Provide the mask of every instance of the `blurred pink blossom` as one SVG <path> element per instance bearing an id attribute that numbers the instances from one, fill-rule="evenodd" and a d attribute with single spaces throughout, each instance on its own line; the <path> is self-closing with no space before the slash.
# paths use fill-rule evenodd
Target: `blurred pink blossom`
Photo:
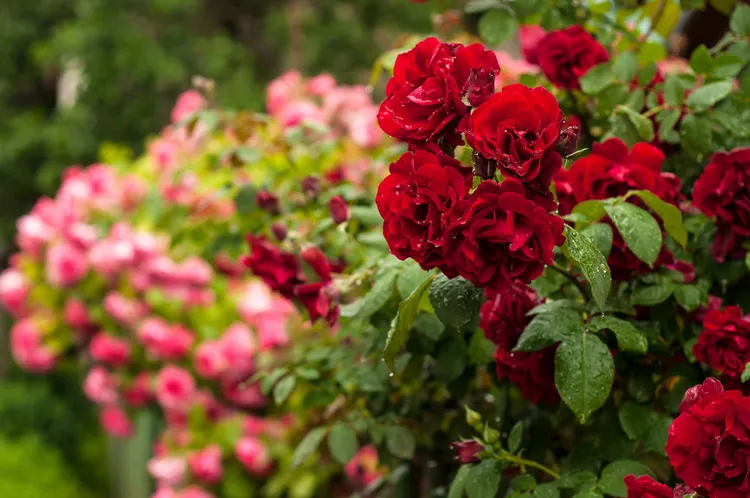
<path id="1" fill-rule="evenodd" d="M 191 473 L 199 480 L 210 484 L 218 482 L 222 476 L 222 451 L 218 444 L 212 444 L 190 455 L 188 459 L 188 463 Z"/>
<path id="2" fill-rule="evenodd" d="M 190 90 L 182 93 L 178 98 L 174 107 L 171 112 L 171 119 L 172 123 L 177 123 L 191 115 L 203 109 L 206 105 L 206 100 L 198 91 Z"/>
<path id="3" fill-rule="evenodd" d="M 148 312 L 148 306 L 144 303 L 135 299 L 130 299 L 115 291 L 111 291 L 106 296 L 103 303 L 104 310 L 116 320 L 122 324 L 132 326 L 145 317 Z"/>
<path id="4" fill-rule="evenodd" d="M 38 373 L 43 373 L 48 371 L 54 366 L 55 358 L 55 354 L 46 346 L 42 343 L 42 333 L 31 318 L 27 318 L 15 323 L 10 330 L 10 341 L 11 351 L 16 362 L 24 368 L 30 371 Z"/>
<path id="5" fill-rule="evenodd" d="M 175 486 L 180 484 L 184 481 L 187 471 L 187 463 L 184 458 L 173 456 L 167 457 L 157 457 L 150 459 L 147 466 L 149 474 L 157 481 L 160 486 Z"/>
<path id="6" fill-rule="evenodd" d="M 88 270 L 88 263 L 85 253 L 72 245 L 67 243 L 62 243 L 50 247 L 47 252 L 45 264 L 45 274 L 48 281 L 52 286 L 60 288 L 71 286 L 79 282 L 84 276 Z"/>
<path id="7" fill-rule="evenodd" d="M 190 402 L 195 390 L 195 382 L 191 374 L 187 371 L 179 367 L 172 365 L 167 365 L 161 369 L 156 378 L 156 398 L 160 405 L 166 409 L 181 411 L 189 406 Z"/>
<path id="8" fill-rule="evenodd" d="M 102 363 L 112 366 L 126 366 L 130 363 L 131 348 L 130 344 L 126 339 L 113 336 L 105 332 L 98 332 L 92 339 L 89 345 L 89 353 L 93 359 Z"/>
<path id="9" fill-rule="evenodd" d="M 116 403 L 118 398 L 117 387 L 117 380 L 106 369 L 100 366 L 93 366 L 89 371 L 84 381 L 83 390 L 86 396 L 95 403 L 99 404 L 108 405 Z"/>
<path id="10" fill-rule="evenodd" d="M 235 444 L 235 454 L 242 465 L 252 474 L 258 476 L 262 476 L 266 475 L 270 472 L 272 464 L 268 450 L 264 444 L 256 438 L 250 437 L 243 437 Z"/>
<path id="11" fill-rule="evenodd" d="M 30 285 L 28 280 L 22 272 L 14 268 L 9 268 L 0 275 L 0 302 L 9 312 L 18 317 L 22 314 L 25 307 L 29 292 Z"/>
<path id="12" fill-rule="evenodd" d="M 100 423 L 106 432 L 114 436 L 122 438 L 126 438 L 131 436 L 133 431 L 132 423 L 130 421 L 126 413 L 120 408 L 116 406 L 106 406 L 100 411 L 99 415 Z"/>

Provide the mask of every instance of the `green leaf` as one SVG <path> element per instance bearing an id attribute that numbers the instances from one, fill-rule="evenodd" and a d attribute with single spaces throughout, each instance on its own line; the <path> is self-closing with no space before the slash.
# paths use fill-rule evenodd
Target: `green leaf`
<path id="1" fill-rule="evenodd" d="M 275 383 L 283 376 L 288 372 L 286 368 L 277 368 L 269 373 L 268 375 L 264 376 L 261 382 L 261 389 L 264 394 L 268 394 L 271 390 Z"/>
<path id="2" fill-rule="evenodd" d="M 578 204 L 573 208 L 572 213 L 584 215 L 590 222 L 594 222 L 606 216 L 606 212 L 604 208 L 604 204 L 599 200 L 587 200 Z"/>
<path id="3" fill-rule="evenodd" d="M 370 291 L 362 298 L 350 304 L 341 306 L 341 316 L 355 320 L 365 320 L 377 312 L 389 301 L 393 294 L 394 290 L 394 284 L 397 274 L 395 271 L 390 271 L 376 279 L 375 283 Z"/>
<path id="4" fill-rule="evenodd" d="M 633 191 L 633 194 L 641 198 L 650 209 L 660 217 L 668 234 L 678 243 L 683 247 L 686 247 L 688 235 L 683 223 L 681 211 L 675 206 L 662 200 L 652 192 L 645 190 Z"/>
<path id="5" fill-rule="evenodd" d="M 611 330 L 615 335 L 620 350 L 642 354 L 647 353 L 648 343 L 647 339 L 644 334 L 634 327 L 632 323 L 612 316 L 595 316 L 588 322 L 587 327 L 589 330 L 594 331 L 605 329 Z"/>
<path id="6" fill-rule="evenodd" d="M 680 143 L 691 155 L 699 159 L 713 151 L 712 132 L 712 128 L 710 122 L 704 118 L 699 118 L 694 114 L 689 114 L 682 119 L 680 126 Z"/>
<path id="7" fill-rule="evenodd" d="M 638 462 L 626 460 L 621 460 L 610 463 L 603 470 L 599 482 L 599 489 L 606 494 L 617 497 L 627 497 L 627 487 L 623 481 L 626 476 L 633 474 L 636 476 L 649 475 L 653 475 L 648 467 Z"/>
<path id="8" fill-rule="evenodd" d="M 667 76 L 664 89 L 664 94 L 665 102 L 672 107 L 678 108 L 683 105 L 685 91 L 679 78 L 677 75 L 672 74 Z"/>
<path id="9" fill-rule="evenodd" d="M 713 67 L 713 59 L 708 48 L 704 45 L 699 45 L 693 52 L 690 58 L 690 66 L 696 74 L 711 74 Z"/>
<path id="10" fill-rule="evenodd" d="M 441 344 L 440 349 L 435 359 L 434 374 L 437 379 L 445 383 L 449 383 L 458 378 L 464 371 L 467 365 L 467 349 L 463 338 L 454 337 L 448 341 Z"/>
<path id="11" fill-rule="evenodd" d="M 356 219 L 366 225 L 382 225 L 383 220 L 379 213 L 378 208 L 374 205 L 370 206 L 351 206 L 349 209 L 352 219 Z"/>
<path id="12" fill-rule="evenodd" d="M 687 99 L 687 103 L 688 107 L 698 112 L 705 110 L 727 97 L 732 92 L 732 83 L 729 81 L 718 81 L 720 82 L 711 83 L 701 87 L 692 92 Z"/>
<path id="13" fill-rule="evenodd" d="M 649 142 L 653 141 L 654 137 L 654 130 L 652 121 L 648 118 L 635 111 L 629 107 L 623 106 L 618 106 L 616 109 L 617 112 L 626 116 L 633 126 L 641 140 Z"/>
<path id="14" fill-rule="evenodd" d="M 559 498 L 560 494 L 557 488 L 554 483 L 543 483 L 536 487 L 533 492 L 533 496 L 536 498 Z"/>
<path id="15" fill-rule="evenodd" d="M 463 497 L 467 479 L 469 475 L 472 465 L 462 465 L 459 469 L 454 478 L 452 482 L 448 493 L 447 498 L 461 498 Z"/>
<path id="16" fill-rule="evenodd" d="M 620 112 L 616 112 L 610 115 L 610 131 L 605 136 L 603 140 L 613 137 L 616 137 L 620 139 L 630 148 L 640 141 L 639 133 L 627 115 Z"/>
<path id="17" fill-rule="evenodd" d="M 650 41 L 645 43 L 644 43 L 638 53 L 638 60 L 640 65 L 645 65 L 651 63 L 655 63 L 664 59 L 667 58 L 668 53 L 665 47 L 661 42 Z"/>
<path id="18" fill-rule="evenodd" d="M 500 0 L 470 0 L 465 7 L 464 10 L 467 14 L 472 14 L 486 11 L 491 9 L 502 8 L 504 7 L 504 3 Z"/>
<path id="19" fill-rule="evenodd" d="M 643 15 L 650 20 L 658 19 L 658 23 L 651 29 L 665 39 L 668 39 L 678 21 L 680 13 L 680 6 L 676 3 L 672 1 L 663 1 L 653 1 L 646 4 L 643 9 Z M 659 14 L 657 18 L 657 11 Z"/>
<path id="20" fill-rule="evenodd" d="M 605 89 L 609 84 L 613 82 L 613 69 L 611 63 L 603 63 L 590 68 L 580 79 L 581 90 L 588 95 L 595 95 Z"/>
<path id="21" fill-rule="evenodd" d="M 657 65 L 653 62 L 647 62 L 638 72 L 637 80 L 639 85 L 646 87 L 650 86 L 656 75 L 658 71 Z M 629 81 L 628 86 L 631 85 Z"/>
<path id="22" fill-rule="evenodd" d="M 466 488 L 465 488 L 468 498 L 495 498 L 501 481 L 501 462 L 494 460 L 484 460 L 471 468 L 467 479 Z"/>
<path id="23" fill-rule="evenodd" d="M 434 276 L 429 276 L 408 298 L 400 303 L 398 312 L 392 321 L 383 352 L 383 358 L 386 364 L 393 373 L 394 370 L 394 361 L 402 346 L 407 342 L 410 330 L 419 312 L 419 304 L 424 294 L 433 282 Z"/>
<path id="24" fill-rule="evenodd" d="M 604 207 L 630 250 L 640 259 L 651 266 L 657 260 L 663 244 L 661 229 L 651 214 L 634 204 L 625 202 L 611 206 Z"/>
<path id="25" fill-rule="evenodd" d="M 509 434 L 507 443 L 509 451 L 515 454 L 520 448 L 523 436 L 524 426 L 523 421 L 517 421 L 511 429 Z"/>
<path id="26" fill-rule="evenodd" d="M 640 405 L 630 402 L 626 402 L 620 407 L 619 416 L 620 424 L 623 430 L 631 440 L 638 440 L 642 441 L 646 450 L 663 456 L 668 432 L 672 422 L 672 418 L 655 412 L 648 406 Z"/>
<path id="27" fill-rule="evenodd" d="M 697 285 L 677 285 L 673 292 L 675 298 L 680 305 L 684 309 L 689 312 L 698 308 L 703 301 L 703 292 Z"/>
<path id="28" fill-rule="evenodd" d="M 470 342 L 468 352 L 470 364 L 477 366 L 484 365 L 492 361 L 496 348 L 494 344 L 485 337 L 484 333 L 480 330 L 476 330 Z"/>
<path id="29" fill-rule="evenodd" d="M 419 285 L 423 283 L 428 276 L 427 272 L 420 267 L 415 261 L 411 260 L 405 262 L 397 278 L 396 284 L 399 295 L 402 300 L 407 299 Z"/>
<path id="30" fill-rule="evenodd" d="M 714 62 L 714 68 L 712 76 L 716 78 L 733 78 L 737 76 L 741 70 L 743 65 L 743 59 L 734 54 L 726 53 L 720 53 L 716 58 Z"/>
<path id="31" fill-rule="evenodd" d="M 674 284 L 670 282 L 639 288 L 634 292 L 633 292 L 631 301 L 633 305 L 652 306 L 664 302 L 671 296 L 674 290 Z"/>
<path id="32" fill-rule="evenodd" d="M 249 184 L 243 186 L 234 197 L 234 203 L 238 214 L 244 215 L 249 213 L 256 209 L 256 198 L 257 192 L 254 186 Z"/>
<path id="33" fill-rule="evenodd" d="M 605 257 L 608 257 L 611 251 L 613 240 L 613 231 L 610 225 L 602 223 L 594 223 L 584 228 L 579 232 L 591 240 Z"/>
<path id="34" fill-rule="evenodd" d="M 750 362 L 749 362 L 745 364 L 745 366 L 743 372 L 741 376 L 741 382 L 745 383 L 746 382 L 750 379 Z"/>
<path id="35" fill-rule="evenodd" d="M 680 109 L 667 109 L 660 111 L 657 115 L 657 122 L 659 122 L 658 134 L 661 139 L 668 136 L 673 131 L 675 126 L 679 120 L 681 113 Z"/>
<path id="36" fill-rule="evenodd" d="M 503 9 L 489 11 L 483 15 L 478 24 L 478 29 L 480 37 L 492 47 L 496 47 L 509 38 L 518 30 L 518 22 L 510 11 Z"/>
<path id="37" fill-rule="evenodd" d="M 566 242 L 570 258 L 578 264 L 591 286 L 592 296 L 601 310 L 609 294 L 611 283 L 611 277 L 610 270 L 605 257 L 602 254 L 589 239 L 571 227 L 567 225 L 564 227 L 566 238 Z"/>
<path id="38" fill-rule="evenodd" d="M 296 384 L 296 377 L 292 375 L 288 375 L 278 382 L 275 386 L 273 392 L 274 402 L 279 406 L 283 404 L 289 396 L 293 390 Z"/>
<path id="39" fill-rule="evenodd" d="M 709 0 L 709 2 L 715 9 L 723 14 L 728 16 L 732 11 L 735 6 L 739 0 Z"/>
<path id="40" fill-rule="evenodd" d="M 513 351 L 536 351 L 554 344 L 563 340 L 567 337 L 578 333 L 582 330 L 583 322 L 580 313 L 569 309 L 558 309 L 550 312 L 536 315 L 532 320 L 525 328 L 516 345 Z"/>
<path id="41" fill-rule="evenodd" d="M 356 434 L 349 426 L 343 423 L 339 422 L 332 427 L 327 437 L 329 451 L 336 461 L 342 464 L 348 463 L 355 455 L 359 446 Z"/>
<path id="42" fill-rule="evenodd" d="M 471 282 L 461 277 L 450 279 L 443 274 L 439 274 L 435 279 L 429 291 L 429 298 L 437 316 L 446 326 L 457 328 L 466 324 L 476 316 L 482 304 L 483 296 L 481 289 L 476 288 Z"/>
<path id="43" fill-rule="evenodd" d="M 292 457 L 292 468 L 296 467 L 303 463 L 319 446 L 326 434 L 326 427 L 319 427 L 309 431 L 296 448 Z"/>
<path id="44" fill-rule="evenodd" d="M 411 431 L 404 427 L 398 426 L 390 426 L 385 429 L 386 445 L 389 452 L 396 457 L 407 460 L 413 458 L 416 444 Z"/>
<path id="45" fill-rule="evenodd" d="M 610 393 L 614 377 L 614 362 L 608 347 L 595 335 L 583 331 L 566 338 L 558 348 L 555 359 L 555 384 L 562 399 L 565 403 L 576 415 L 581 424 L 585 423 L 591 414 L 605 403 Z"/>
<path id="46" fill-rule="evenodd" d="M 745 37 L 750 35 L 750 6 L 745 4 L 738 4 L 730 19 L 730 29 L 736 34 L 741 37 Z"/>
<path id="47" fill-rule="evenodd" d="M 635 77 L 638 70 L 637 54 L 633 52 L 624 52 L 617 56 L 612 67 L 613 76 L 619 81 L 630 84 Z"/>

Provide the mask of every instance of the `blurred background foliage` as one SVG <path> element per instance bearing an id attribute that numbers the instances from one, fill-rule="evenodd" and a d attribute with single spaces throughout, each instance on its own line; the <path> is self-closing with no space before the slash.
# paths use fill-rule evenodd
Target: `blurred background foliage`
<path id="1" fill-rule="evenodd" d="M 3 262 L 11 250 L 16 218 L 28 212 L 39 195 L 54 194 L 65 166 L 96 162 L 101 144 L 112 143 L 129 147 L 136 155 L 142 151 L 145 138 L 166 124 L 176 97 L 191 86 L 192 76 L 199 75 L 217 82 L 216 100 L 224 107 L 262 110 L 267 82 L 290 67 L 311 75 L 327 70 L 343 83 L 367 82 L 373 61 L 385 50 L 396 46 L 402 32 L 430 31 L 429 7 L 402 0 L 1 0 L 0 5 L 0 226 L 0 253 Z M 79 371 L 34 378 L 15 370 L 5 351 L 0 360 L 0 497 L 41 498 L 81 498 L 113 496 L 110 486 L 108 441 L 102 436 L 91 405 L 83 398 Z"/>

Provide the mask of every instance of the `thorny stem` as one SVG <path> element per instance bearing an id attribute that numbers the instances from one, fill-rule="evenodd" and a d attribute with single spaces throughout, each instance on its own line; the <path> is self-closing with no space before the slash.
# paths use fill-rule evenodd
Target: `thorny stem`
<path id="1" fill-rule="evenodd" d="M 560 474 L 549 468 L 537 462 L 530 460 L 525 459 L 520 456 L 512 455 L 506 455 L 501 457 L 501 459 L 507 461 L 520 467 L 528 467 L 535 468 L 547 474 L 555 479 L 560 479 Z"/>
<path id="2" fill-rule="evenodd" d="M 567 278 L 572 282 L 587 301 L 590 299 L 589 293 L 585 286 L 571 273 L 556 263 L 552 263 L 549 267 L 561 274 Z"/>

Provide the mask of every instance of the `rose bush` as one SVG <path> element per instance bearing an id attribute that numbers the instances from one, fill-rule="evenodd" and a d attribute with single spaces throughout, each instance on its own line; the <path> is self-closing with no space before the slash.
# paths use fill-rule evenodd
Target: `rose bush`
<path id="1" fill-rule="evenodd" d="M 611 13 L 600 4 L 469 2 L 485 45 L 463 34 L 421 38 L 382 56 L 374 69 L 393 71 L 379 107 L 365 88 L 340 86 L 329 74 L 307 79 L 291 71 L 268 85 L 267 116 L 212 108 L 211 96 L 190 91 L 176 105 L 172 124 L 150 143 L 148 155 L 130 162 L 111 154 L 106 164 L 70 169 L 55 199 L 43 199 L 18 224 L 18 253 L 0 280 L 0 301 L 15 318 L 10 347 L 20 366 L 41 373 L 73 360 L 88 370 L 82 390 L 100 409 L 102 426 L 114 436 L 131 436 L 135 413 L 156 409 L 165 423 L 147 467 L 155 482 L 155 497 L 315 496 L 584 497 L 748 496 L 749 318 L 747 181 L 750 104 L 750 6 L 733 5 L 727 34 L 715 47 L 699 47 L 688 61 L 666 61 L 664 42 L 680 9 L 677 3 L 657 1 Z M 518 32 L 526 62 L 489 50 L 531 21 Z"/>

